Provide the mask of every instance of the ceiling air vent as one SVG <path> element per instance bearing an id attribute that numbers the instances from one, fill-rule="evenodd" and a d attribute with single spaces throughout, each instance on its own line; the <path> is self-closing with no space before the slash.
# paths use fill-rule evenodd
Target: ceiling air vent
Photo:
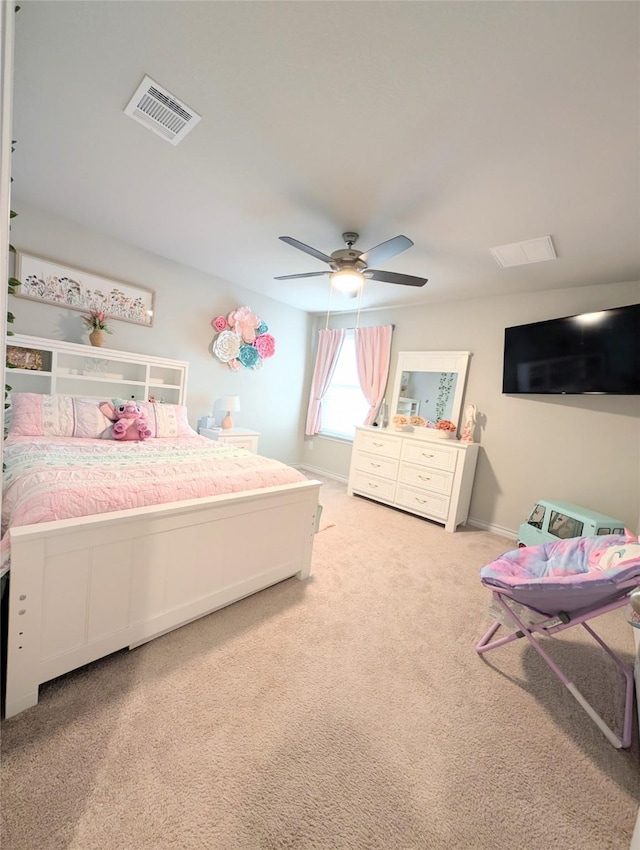
<path id="1" fill-rule="evenodd" d="M 500 267 L 504 268 L 552 260 L 558 258 L 550 235 L 535 239 L 496 247 L 489 250 Z"/>
<path id="2" fill-rule="evenodd" d="M 123 112 L 169 142 L 174 145 L 178 144 L 195 125 L 201 120 L 201 116 L 146 75 Z"/>

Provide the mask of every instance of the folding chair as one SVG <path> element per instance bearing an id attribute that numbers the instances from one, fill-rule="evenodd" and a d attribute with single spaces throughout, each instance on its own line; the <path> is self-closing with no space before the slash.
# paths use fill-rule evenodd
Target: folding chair
<path id="1" fill-rule="evenodd" d="M 480 654 L 525 637 L 615 748 L 628 748 L 631 743 L 634 695 L 633 668 L 622 661 L 587 622 L 591 619 L 628 604 L 630 594 L 640 587 L 640 545 L 634 536 L 627 532 L 623 535 L 575 538 L 509 551 L 480 570 L 481 582 L 492 590 L 493 599 L 490 609 L 495 621 L 476 646 L 476 651 Z M 625 701 L 622 737 L 617 736 L 540 644 L 540 638 L 557 634 L 580 624 L 613 660 L 625 678 Z M 511 634 L 491 640 L 501 625 L 511 628 Z"/>

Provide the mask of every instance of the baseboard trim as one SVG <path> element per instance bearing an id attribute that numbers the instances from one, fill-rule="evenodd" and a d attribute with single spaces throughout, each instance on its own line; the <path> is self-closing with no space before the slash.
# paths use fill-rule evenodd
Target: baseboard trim
<path id="1" fill-rule="evenodd" d="M 469 517 L 466 524 L 514 541 L 517 539 L 517 531 L 500 526 L 495 524 L 489 523 Z M 323 469 L 317 468 L 306 463 L 290 464 L 297 469 L 319 475 L 347 484 L 349 479 Z"/>
<path id="2" fill-rule="evenodd" d="M 517 539 L 517 531 L 505 528 L 501 526 L 479 520 L 469 517 L 466 524 L 495 534 L 499 536 L 515 540 Z"/>
<path id="3" fill-rule="evenodd" d="M 347 484 L 349 479 L 323 469 L 317 468 L 304 463 L 301 464 L 289 464 L 295 467 L 294 468 L 316 474 Z"/>

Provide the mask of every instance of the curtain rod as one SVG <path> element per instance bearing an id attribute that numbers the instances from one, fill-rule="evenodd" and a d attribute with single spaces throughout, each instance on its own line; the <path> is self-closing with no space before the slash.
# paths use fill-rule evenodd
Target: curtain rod
<path id="1" fill-rule="evenodd" d="M 357 326 L 355 327 L 349 327 L 343 328 L 346 330 L 354 330 L 359 329 Z M 392 328 L 392 330 L 395 330 L 395 324 L 391 323 L 390 325 Z"/>

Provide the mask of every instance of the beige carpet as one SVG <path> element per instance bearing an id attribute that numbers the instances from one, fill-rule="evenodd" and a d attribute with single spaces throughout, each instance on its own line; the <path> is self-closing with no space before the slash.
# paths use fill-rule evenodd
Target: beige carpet
<path id="1" fill-rule="evenodd" d="M 489 594 L 479 583 L 478 568 L 509 547 L 507 540 L 473 528 L 451 535 L 438 526 L 345 494 L 345 486 L 327 480 L 322 493 L 322 530 L 316 538 L 312 578 L 306 583 L 291 579 L 129 653 L 127 649 L 42 687 L 40 705 L 2 724 L 2 850 L 290 850 L 628 850 L 640 796 L 637 729 L 631 751 L 615 751 L 524 640 L 495 651 L 482 660 L 473 647 L 487 626 Z M 555 658 L 576 672 L 575 682 L 614 721 L 620 706 L 618 679 L 603 653 L 573 629 L 551 643 Z M 631 661 L 632 633 L 618 610 L 598 621 L 603 635 Z"/>

